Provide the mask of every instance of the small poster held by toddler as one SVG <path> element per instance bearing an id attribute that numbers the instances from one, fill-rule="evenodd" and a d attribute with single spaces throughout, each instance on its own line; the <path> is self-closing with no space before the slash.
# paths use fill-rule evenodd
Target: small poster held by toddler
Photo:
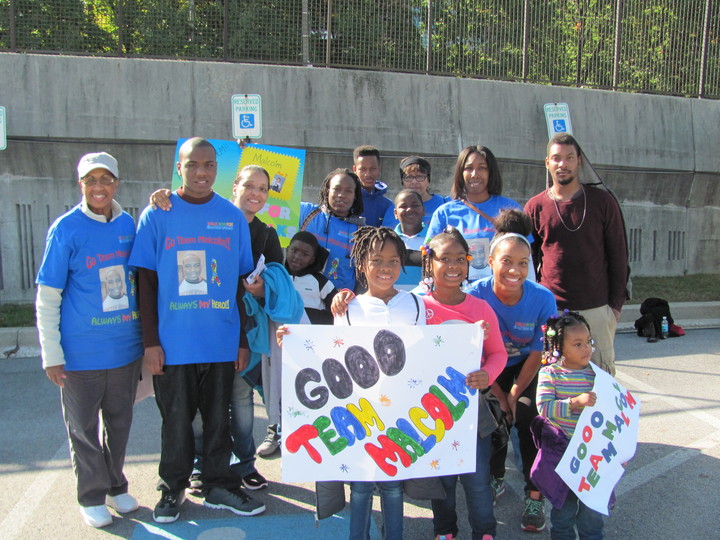
<path id="1" fill-rule="evenodd" d="M 585 407 L 579 418 L 574 434 L 561 460 L 555 470 L 558 474 L 585 505 L 594 510 L 605 515 L 609 514 L 609 504 L 611 493 L 624 472 L 623 464 L 634 456 L 637 444 L 640 407 L 640 401 L 606 372 L 591 363 L 590 365 L 595 372 L 595 380 L 593 389 L 598 399 L 593 407 Z"/>

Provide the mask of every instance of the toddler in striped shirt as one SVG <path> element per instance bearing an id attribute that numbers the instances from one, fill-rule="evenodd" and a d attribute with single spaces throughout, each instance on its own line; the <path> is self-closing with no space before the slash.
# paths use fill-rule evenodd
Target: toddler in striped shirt
<path id="1" fill-rule="evenodd" d="M 600 540 L 603 536 L 603 516 L 582 503 L 554 471 L 555 463 L 542 463 L 543 460 L 559 460 L 573 434 L 582 410 L 587 406 L 594 406 L 597 396 L 592 390 L 594 383 L 595 373 L 589 365 L 594 348 L 588 323 L 579 313 L 566 310 L 560 316 L 549 319 L 543 329 L 544 339 L 543 367 L 539 373 L 536 401 L 539 414 L 545 421 L 541 429 L 542 435 L 535 435 L 536 444 L 540 438 L 542 442 L 531 476 L 538 487 L 553 505 L 551 513 L 551 539 L 556 540 L 575 539 L 576 529 L 580 540 Z"/>

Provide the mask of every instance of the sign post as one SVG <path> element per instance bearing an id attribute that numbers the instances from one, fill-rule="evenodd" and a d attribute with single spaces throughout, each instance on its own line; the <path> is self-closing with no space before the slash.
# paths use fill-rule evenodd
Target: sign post
<path id="1" fill-rule="evenodd" d="M 549 103 L 544 105 L 544 111 L 546 120 L 549 139 L 558 133 L 565 133 L 572 134 L 572 124 L 571 124 L 569 107 L 567 103 Z"/>
<path id="2" fill-rule="evenodd" d="M 0 150 L 5 150 L 7 146 L 6 127 L 6 111 L 4 107 L 0 105 Z"/>
<path id="3" fill-rule="evenodd" d="M 262 138 L 262 113 L 261 96 L 257 94 L 237 94 L 232 96 L 232 114 L 233 136 L 236 139 L 251 138 Z"/>

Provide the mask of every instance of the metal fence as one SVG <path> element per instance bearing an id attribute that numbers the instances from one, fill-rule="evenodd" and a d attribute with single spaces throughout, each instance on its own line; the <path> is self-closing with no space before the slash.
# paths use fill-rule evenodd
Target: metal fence
<path id="1" fill-rule="evenodd" d="M 711 98 L 720 98 L 720 0 L 331 0 L 0 0 L 0 50 L 137 57 L 181 58 L 357 68 L 496 79 Z"/>

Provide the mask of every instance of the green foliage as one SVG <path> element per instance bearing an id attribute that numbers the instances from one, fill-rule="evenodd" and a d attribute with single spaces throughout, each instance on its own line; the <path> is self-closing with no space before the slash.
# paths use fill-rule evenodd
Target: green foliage
<path id="1" fill-rule="evenodd" d="M 526 27 L 525 0 L 299 0 L 13 0 L 14 14 L 10 9 L 10 0 L 0 0 L 0 49 L 10 49 L 10 27 L 14 25 L 16 50 L 220 59 L 296 64 L 304 63 L 383 70 L 409 71 L 538 82 L 612 89 L 614 85 L 617 0 L 529 0 Z M 695 95 L 699 90 L 705 2 L 682 0 L 623 0 L 620 21 L 619 90 Z M 713 2 L 710 17 L 705 95 L 720 97 L 720 2 Z M 328 28 L 328 7 L 333 10 Z M 432 7 L 432 20 L 428 20 L 428 7 Z"/>

